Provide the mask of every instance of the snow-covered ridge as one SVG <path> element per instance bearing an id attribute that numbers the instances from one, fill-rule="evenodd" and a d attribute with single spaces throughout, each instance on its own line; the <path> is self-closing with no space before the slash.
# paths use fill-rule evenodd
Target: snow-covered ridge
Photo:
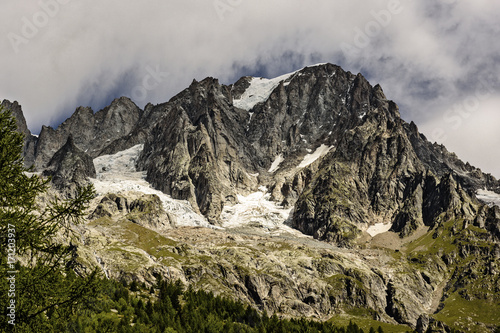
<path id="1" fill-rule="evenodd" d="M 103 195 L 110 193 L 118 194 L 130 191 L 137 191 L 146 194 L 155 194 L 162 200 L 164 210 L 175 216 L 177 226 L 196 226 L 211 227 L 205 218 L 195 213 L 192 209 L 191 205 L 186 201 L 174 199 L 164 193 L 153 188 L 145 179 L 146 173 L 137 171 L 135 165 L 138 158 L 143 149 L 143 145 L 137 145 L 131 148 L 112 155 L 106 155 L 98 157 L 94 160 L 94 165 L 96 169 L 97 175 L 96 179 L 91 179 L 98 194 Z"/>
<path id="2" fill-rule="evenodd" d="M 295 74 L 299 72 L 303 69 L 302 69 L 270 79 L 262 78 L 252 78 L 249 86 L 241 96 L 239 99 L 233 100 L 233 105 L 237 107 L 248 111 L 252 109 L 256 104 L 266 101 L 269 97 L 275 88 L 284 80 L 286 85 L 291 77 Z M 313 65 L 306 67 L 314 67 L 323 65 L 326 63 L 321 63 Z"/>
<path id="3" fill-rule="evenodd" d="M 256 104 L 266 101 L 268 99 L 272 92 L 281 82 L 286 80 L 296 72 L 283 75 L 273 79 L 257 78 L 252 78 L 249 86 L 241 96 L 240 99 L 233 100 L 233 105 L 237 107 L 248 111 L 252 109 Z"/>

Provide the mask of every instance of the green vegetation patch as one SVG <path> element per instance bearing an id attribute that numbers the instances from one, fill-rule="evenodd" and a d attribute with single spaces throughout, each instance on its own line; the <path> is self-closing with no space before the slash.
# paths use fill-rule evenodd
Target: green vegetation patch
<path id="1" fill-rule="evenodd" d="M 459 292 L 455 292 L 445 300 L 443 309 L 433 316 L 434 318 L 445 323 L 451 327 L 461 330 L 471 330 L 471 332 L 485 332 L 485 327 L 477 322 L 493 326 L 500 326 L 500 303 L 498 299 L 484 300 L 467 300 L 460 296 Z"/>
<path id="2" fill-rule="evenodd" d="M 381 322 L 373 319 L 373 310 L 369 309 L 359 308 L 347 310 L 345 314 L 335 316 L 330 320 L 334 325 L 339 326 L 347 326 L 351 323 L 356 323 L 356 325 L 366 333 L 370 332 L 370 328 L 376 328 L 380 327 L 383 332 L 391 332 L 397 333 L 408 332 L 412 332 L 412 330 L 409 326 L 403 325 L 393 324 Z M 378 329 L 374 331 L 381 331 Z"/>

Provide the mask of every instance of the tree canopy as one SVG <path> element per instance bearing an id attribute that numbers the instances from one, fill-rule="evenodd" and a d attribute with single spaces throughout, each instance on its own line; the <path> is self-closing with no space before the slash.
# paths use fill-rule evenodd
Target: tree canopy
<path id="1" fill-rule="evenodd" d="M 84 304 L 94 292 L 94 287 L 97 282 L 96 271 L 76 275 L 74 269 L 77 262 L 76 248 L 70 241 L 75 236 L 72 232 L 72 225 L 80 223 L 87 205 L 94 195 L 94 191 L 91 185 L 81 188 L 75 198 L 62 201 L 56 197 L 50 198 L 48 204 L 41 208 L 39 199 L 46 194 L 50 180 L 44 179 L 24 166 L 22 155 L 24 140 L 23 134 L 17 131 L 16 121 L 9 110 L 0 108 L 0 241 L 2 250 L 0 256 L 1 271 L 0 300 L 2 315 L 0 319 L 0 326 L 12 330 L 34 332 L 42 332 L 50 317 L 63 317 Z"/>

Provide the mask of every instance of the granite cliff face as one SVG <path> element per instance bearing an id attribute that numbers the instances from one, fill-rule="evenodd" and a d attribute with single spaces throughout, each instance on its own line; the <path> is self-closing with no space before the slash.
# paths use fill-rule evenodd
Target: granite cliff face
<path id="1" fill-rule="evenodd" d="M 477 192 L 500 193 L 500 182 L 460 159 L 443 146 L 430 143 L 414 124 L 401 119 L 397 104 L 387 99 L 380 85 L 372 86 L 361 74 L 355 75 L 331 63 L 309 67 L 274 79 L 245 77 L 228 86 L 213 78 L 196 81 L 166 103 L 139 108 L 127 98 L 116 99 L 110 106 L 94 114 L 90 108 L 80 108 L 56 129 L 44 126 L 39 138 L 28 137 L 24 156 L 46 175 L 51 175 L 56 189 L 71 192 L 90 178 L 100 192 L 89 212 L 89 223 L 79 229 L 83 240 L 78 247 L 85 264 L 100 266 L 108 276 L 154 283 L 157 274 L 180 279 L 191 285 L 244 300 L 259 309 L 288 316 L 313 316 L 319 318 L 363 312 L 363 317 L 408 325 L 424 332 L 428 327 L 445 330 L 449 312 L 458 307 L 473 314 L 457 327 L 492 328 L 496 321 L 479 313 L 469 303 L 500 310 L 498 302 L 500 242 L 500 210 Z M 29 135 L 19 104 L 4 101 L 15 113 L 22 131 Z"/>
<path id="2" fill-rule="evenodd" d="M 42 175 L 46 177 L 51 177 L 51 181 L 54 187 L 65 195 L 72 196 L 76 195 L 78 187 L 82 187 L 88 182 L 88 178 L 92 177 L 96 178 L 96 172 L 92 158 L 77 147 L 74 142 L 73 136 L 70 134 L 64 146 L 59 149 L 54 155 L 49 162 L 46 169 L 43 171 Z"/>
<path id="3" fill-rule="evenodd" d="M 4 99 L 0 105 L 7 109 L 10 109 L 13 115 L 16 119 L 18 128 L 20 132 L 24 134 L 24 140 L 25 144 L 23 149 L 24 161 L 25 166 L 29 167 L 34 164 L 37 142 L 38 141 L 37 137 L 33 136 L 27 126 L 26 120 L 22 111 L 21 105 L 16 101 L 12 102 Z"/>
<path id="4" fill-rule="evenodd" d="M 73 135 L 75 145 L 93 158 L 99 156 L 102 150 L 116 140 L 128 135 L 141 116 L 142 112 L 130 99 L 123 97 L 113 101 L 111 105 L 94 114 L 91 108 L 83 107 L 78 107 L 74 114 L 55 129 L 43 126 L 38 139 L 35 162 L 35 167 L 39 170 L 43 170 L 54 154 L 65 144 L 68 137 Z"/>

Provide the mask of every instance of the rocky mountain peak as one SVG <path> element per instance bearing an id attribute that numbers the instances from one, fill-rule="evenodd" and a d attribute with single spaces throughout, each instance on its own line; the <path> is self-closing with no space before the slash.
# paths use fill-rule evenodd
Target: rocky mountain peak
<path id="1" fill-rule="evenodd" d="M 287 206 L 295 206 L 292 223 L 298 229 L 319 238 L 346 244 L 355 239 L 374 221 L 385 221 L 404 236 L 422 225 L 434 225 L 437 215 L 428 212 L 444 212 L 459 207 L 449 203 L 449 196 L 470 202 L 479 187 L 500 191 L 499 181 L 464 162 L 443 147 L 428 142 L 413 122 L 409 124 L 401 119 L 398 106 L 386 97 L 380 85 L 373 86 L 360 74 L 354 75 L 333 64 L 320 64 L 270 79 L 244 76 L 232 85 L 223 85 L 216 78 L 208 77 L 200 81 L 193 80 L 190 86 L 165 103 L 158 105 L 149 104 L 143 112 L 128 97 L 117 98 L 107 107 L 95 113 L 89 108 L 81 107 L 56 129 L 43 127 L 36 148 L 36 165 L 40 170 L 48 167 L 52 156 L 66 144 L 73 145 L 93 158 L 103 154 L 110 154 L 144 143 L 144 149 L 137 163 L 138 167 L 147 172 L 147 180 L 156 188 L 178 199 L 188 200 L 195 209 L 217 225 L 224 207 L 237 203 L 237 196 L 255 192 L 261 186 L 268 188 L 274 199 Z M 451 177 L 461 188 L 458 194 L 444 190 L 446 177 Z M 347 238 L 339 236 L 339 230 L 345 230 Z"/>
<path id="2" fill-rule="evenodd" d="M 398 106 L 394 102 L 387 99 L 380 85 L 373 86 L 360 74 L 355 75 L 331 64 L 323 64 L 310 67 L 272 79 L 243 77 L 233 85 L 225 86 L 213 78 L 193 82 L 190 87 L 177 95 L 168 104 L 171 108 L 163 116 L 146 141 L 145 148 L 138 165 L 147 172 L 147 179 L 156 187 L 175 197 L 188 200 L 215 224 L 225 205 L 234 203 L 237 194 L 254 192 L 258 186 L 266 186 L 272 189 L 273 197 L 291 206 L 298 200 L 293 219 L 295 227 L 325 240 L 325 234 L 333 233 L 336 241 L 340 240 L 338 234 L 344 222 L 348 223 L 349 234 L 355 239 L 367 225 L 367 221 L 384 220 L 388 222 L 414 220 L 413 226 L 406 228 L 397 223 L 395 229 L 407 234 L 423 223 L 419 213 L 411 218 L 404 211 L 429 200 L 420 196 L 426 184 L 416 182 L 429 170 L 439 179 L 450 174 L 464 188 L 470 192 L 481 186 L 499 185 L 497 181 L 481 173 L 463 172 L 465 167 L 456 157 L 444 150 L 436 150 L 419 131 L 414 123 L 408 124 L 401 119 Z M 332 204 L 332 194 L 337 198 L 338 206 Z M 311 218 L 312 226 L 306 226 L 307 216 Z M 327 212 L 320 208 L 323 204 L 329 207 Z M 310 164 L 307 159 L 322 161 Z M 312 172 L 304 179 L 307 169 Z M 304 199 L 308 205 L 301 206 Z M 422 212 L 422 207 L 415 209 Z"/>
<path id="3" fill-rule="evenodd" d="M 70 134 L 73 134 L 75 145 L 87 153 L 92 157 L 96 157 L 100 155 L 102 150 L 117 140 L 129 134 L 136 125 L 143 113 L 129 98 L 123 97 L 113 101 L 110 105 L 94 114 L 93 110 L 88 107 L 78 107 L 71 117 L 67 119 L 55 129 L 43 126 L 40 134 L 37 149 L 35 164 L 38 169 L 43 170 L 54 154 L 57 151 L 65 144 Z"/>
<path id="4" fill-rule="evenodd" d="M 11 102 L 7 100 L 3 100 L 1 104 L 3 107 L 9 109 L 12 113 L 16 120 L 18 129 L 24 136 L 24 143 L 25 141 L 23 152 L 24 158 L 24 162 L 25 166 L 29 167 L 34 164 L 36 147 L 37 143 L 37 137 L 33 136 L 31 132 L 28 128 L 21 106 L 17 101 Z"/>
<path id="5" fill-rule="evenodd" d="M 21 106 L 17 101 L 11 102 L 8 100 L 4 99 L 1 104 L 1 106 L 5 108 L 10 110 L 13 116 L 15 117 L 17 125 L 19 131 L 25 135 L 25 137 L 29 137 L 31 134 L 27 126 L 26 120 L 22 111 L 22 107 Z"/>

